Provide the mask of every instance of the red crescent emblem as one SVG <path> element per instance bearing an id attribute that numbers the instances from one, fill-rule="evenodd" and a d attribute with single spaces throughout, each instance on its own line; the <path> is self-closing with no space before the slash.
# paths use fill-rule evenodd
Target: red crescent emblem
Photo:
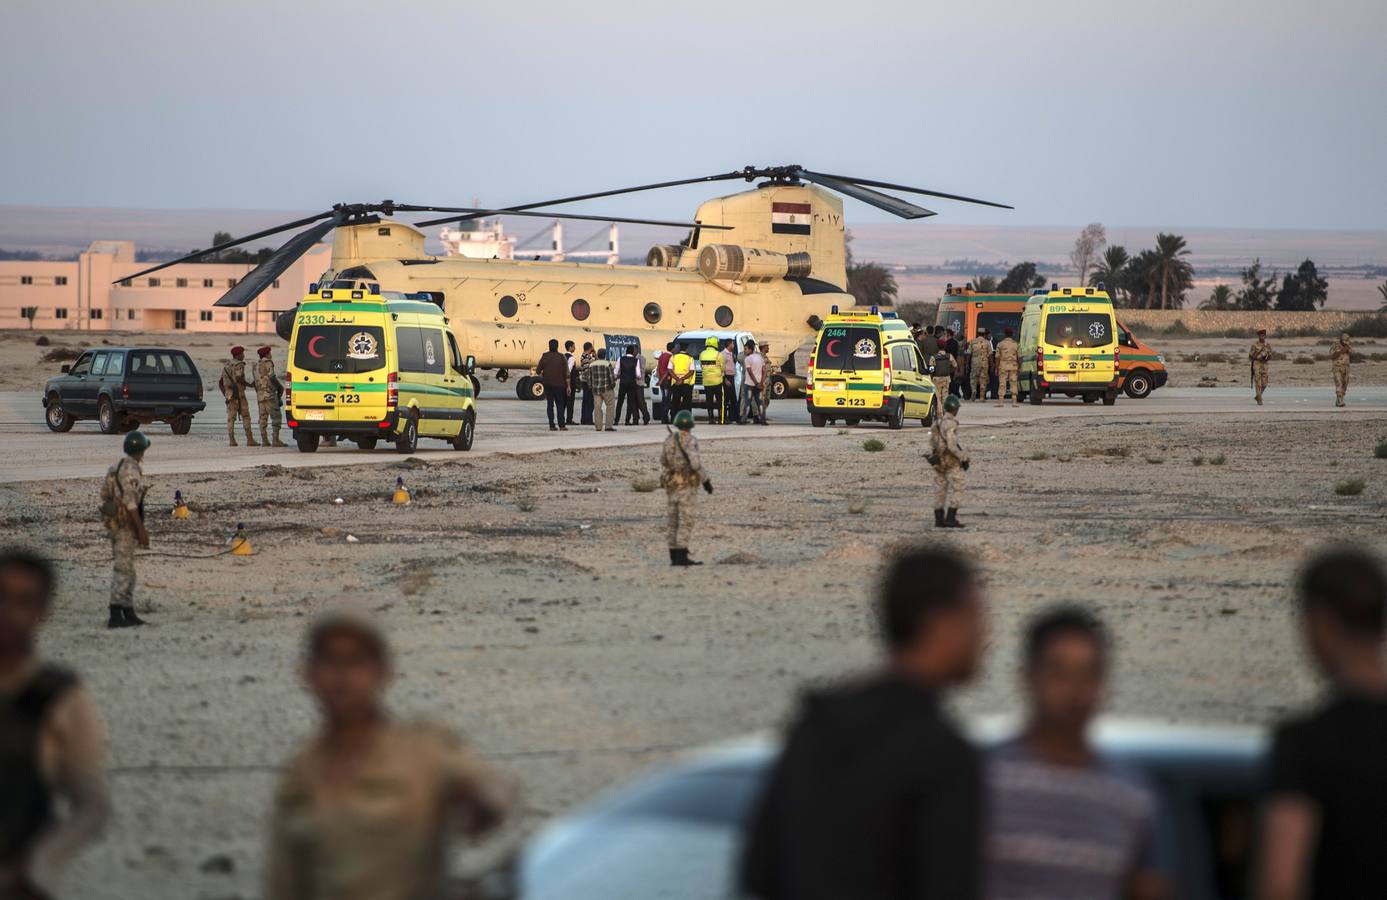
<path id="1" fill-rule="evenodd" d="M 315 346 L 318 342 L 324 339 L 324 336 L 320 335 L 311 338 L 308 343 L 307 348 L 309 354 L 315 358 L 322 358 L 324 355 L 316 351 Z"/>
<path id="2" fill-rule="evenodd" d="M 834 345 L 839 343 L 840 339 L 836 338 L 832 338 L 825 347 L 827 355 L 831 358 L 835 358 L 839 355 L 838 351 L 834 349 Z"/>

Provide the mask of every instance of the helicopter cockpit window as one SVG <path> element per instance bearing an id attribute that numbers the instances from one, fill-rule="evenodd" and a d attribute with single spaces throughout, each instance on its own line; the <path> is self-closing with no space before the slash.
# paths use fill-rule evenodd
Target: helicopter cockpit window
<path id="1" fill-rule="evenodd" d="M 645 305 L 643 309 L 643 316 L 646 322 L 650 324 L 655 324 L 659 322 L 662 316 L 662 310 L 659 304 L 654 302 L 650 302 Z"/>
<path id="2" fill-rule="evenodd" d="M 580 298 L 573 301 L 571 308 L 571 312 L 574 319 L 580 321 L 584 321 L 589 317 L 591 310 L 588 301 Z"/>
<path id="3" fill-rule="evenodd" d="M 515 297 L 508 295 L 501 297 L 498 303 L 498 310 L 503 317 L 510 318 L 515 316 L 518 311 L 518 303 Z"/>
<path id="4" fill-rule="evenodd" d="M 376 280 L 376 275 L 366 266 L 352 266 L 339 273 L 336 277 L 337 279 L 348 280 L 364 279 L 369 280 Z"/>
<path id="5" fill-rule="evenodd" d="M 727 328 L 732 325 L 734 317 L 733 312 L 730 307 L 722 305 L 715 310 L 714 317 L 715 321 L 720 328 Z"/>

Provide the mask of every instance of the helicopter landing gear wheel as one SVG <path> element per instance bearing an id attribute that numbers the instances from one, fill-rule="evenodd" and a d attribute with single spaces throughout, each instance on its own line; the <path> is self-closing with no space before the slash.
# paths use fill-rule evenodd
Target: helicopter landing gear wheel
<path id="1" fill-rule="evenodd" d="M 509 373 L 507 369 L 503 368 L 497 370 L 494 376 L 495 380 L 500 383 L 506 382 L 509 378 Z"/>

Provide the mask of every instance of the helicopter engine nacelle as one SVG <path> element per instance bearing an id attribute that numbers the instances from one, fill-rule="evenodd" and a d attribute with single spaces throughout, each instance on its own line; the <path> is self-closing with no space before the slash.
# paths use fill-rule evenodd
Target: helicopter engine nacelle
<path id="1" fill-rule="evenodd" d="M 651 248 L 647 255 L 646 262 L 647 267 L 664 268 L 677 268 L 680 262 L 684 248 L 679 245 L 656 245 Z"/>
<path id="2" fill-rule="evenodd" d="M 812 263 L 809 253 L 799 252 L 787 254 L 762 249 L 729 244 L 711 244 L 703 247 L 698 253 L 697 266 L 699 271 L 709 282 L 730 282 L 769 281 L 776 278 L 792 279 L 806 277 L 810 274 Z"/>

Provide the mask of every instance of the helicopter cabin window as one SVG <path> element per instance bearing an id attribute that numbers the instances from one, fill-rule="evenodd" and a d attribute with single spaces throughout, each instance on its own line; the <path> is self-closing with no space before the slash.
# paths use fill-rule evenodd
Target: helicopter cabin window
<path id="1" fill-rule="evenodd" d="M 574 319 L 580 321 L 586 320 L 590 315 L 591 310 L 589 303 L 584 299 L 579 298 L 573 301 L 571 308 L 571 312 Z"/>
<path id="2" fill-rule="evenodd" d="M 733 312 L 730 307 L 723 305 L 715 309 L 714 318 L 717 325 L 722 328 L 727 328 L 732 325 L 734 318 Z"/>
<path id="3" fill-rule="evenodd" d="M 650 324 L 655 324 L 659 322 L 662 316 L 662 310 L 659 304 L 654 302 L 650 302 L 645 305 L 643 309 L 643 316 L 646 322 Z"/>
<path id="4" fill-rule="evenodd" d="M 501 297 L 498 303 L 498 310 L 503 317 L 510 318 L 515 316 L 518 311 L 518 303 L 515 297 L 508 295 Z"/>

